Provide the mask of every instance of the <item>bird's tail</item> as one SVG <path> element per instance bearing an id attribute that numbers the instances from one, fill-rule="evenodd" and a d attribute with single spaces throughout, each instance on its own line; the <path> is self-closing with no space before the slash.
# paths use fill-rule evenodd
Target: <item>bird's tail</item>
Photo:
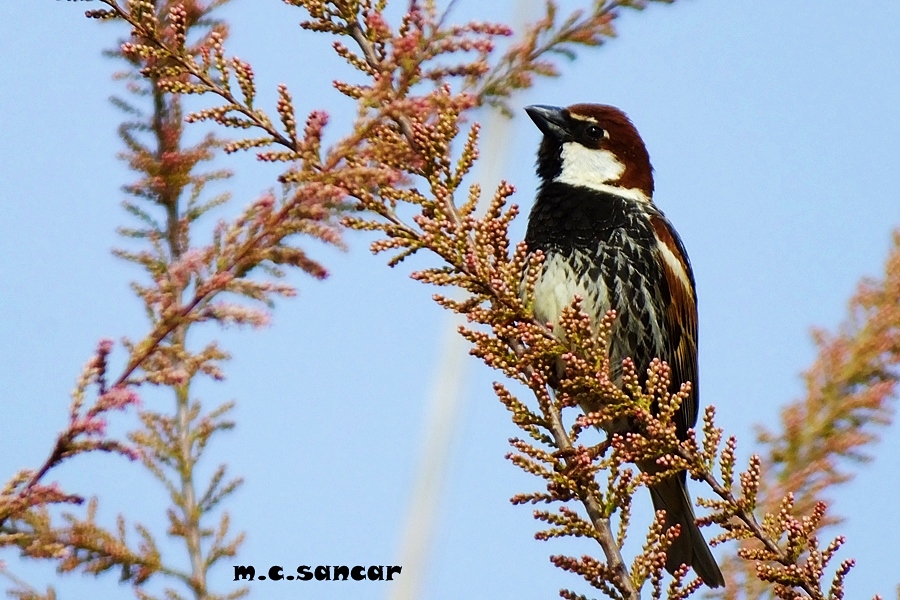
<path id="1" fill-rule="evenodd" d="M 714 588 L 724 586 L 724 578 L 713 556 L 696 523 L 691 500 L 686 487 L 686 474 L 682 472 L 672 477 L 665 479 L 650 487 L 652 502 L 655 510 L 666 510 L 666 527 L 668 528 L 676 524 L 680 525 L 680 534 L 674 541 L 667 554 L 666 570 L 672 573 L 683 564 L 690 565 L 707 586 Z"/>

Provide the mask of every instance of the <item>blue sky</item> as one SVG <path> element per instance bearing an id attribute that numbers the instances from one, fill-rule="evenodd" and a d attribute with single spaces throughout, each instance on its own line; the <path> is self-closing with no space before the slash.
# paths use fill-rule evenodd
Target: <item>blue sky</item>
<path id="1" fill-rule="evenodd" d="M 870 0 L 804 2 L 684 0 L 622 17 L 619 38 L 563 67 L 564 74 L 512 99 L 514 106 L 602 101 L 627 111 L 645 138 L 656 172 L 656 201 L 680 231 L 694 265 L 700 301 L 700 401 L 717 405 L 720 423 L 750 452 L 756 423 L 773 423 L 783 403 L 801 394 L 800 373 L 814 357 L 808 329 L 838 325 L 859 277 L 880 273 L 893 229 L 900 221 L 898 142 L 900 138 L 900 4 Z M 393 270 L 367 252 L 368 237 L 348 233 L 349 252 L 312 248 L 333 274 L 324 284 L 294 275 L 300 296 L 278 304 L 272 328 L 259 332 L 228 330 L 221 338 L 233 355 L 224 385 L 202 384 L 197 391 L 208 404 L 237 399 L 237 429 L 214 442 L 202 467 L 209 473 L 222 461 L 248 482 L 228 504 L 234 526 L 249 533 L 238 561 L 247 564 L 392 564 L 396 562 L 448 317 L 430 301 L 431 290 L 408 279 L 409 268 L 431 264 L 425 257 Z M 0 474 L 41 463 L 64 421 L 72 383 L 100 337 L 139 336 L 144 327 L 140 306 L 127 289 L 135 270 L 109 255 L 124 217 L 119 187 L 133 178 L 116 158 L 118 113 L 106 99 L 122 90 L 109 76 L 119 66 L 99 56 L 123 30 L 83 19 L 84 3 L 6 1 L 0 5 L 0 253 L 0 385 L 4 423 L 0 443 Z M 577 579 L 549 566 L 548 554 L 587 550 L 572 542 L 536 543 L 530 510 L 511 506 L 507 498 L 538 485 L 502 459 L 516 430 L 490 390 L 495 375 L 468 357 L 460 374 L 464 396 L 453 438 L 423 597 L 553 597 L 565 585 L 586 592 Z M 276 0 L 236 0 L 222 13 L 233 20 L 230 51 L 254 64 L 262 105 L 272 107 L 277 83 L 289 84 L 301 112 L 323 107 L 331 112 L 336 135 L 346 129 L 350 108 L 328 85 L 345 72 L 323 38 L 297 28 L 303 13 Z M 900 492 L 894 464 L 900 459 L 900 441 L 888 430 L 873 463 L 834 495 L 834 509 L 847 516 L 845 556 L 858 558 L 847 597 L 891 595 L 900 578 L 890 543 L 900 538 L 900 523 L 890 499 Z M 118 511 L 161 529 L 164 494 L 148 476 L 119 458 L 99 457 L 74 461 L 56 474 L 69 490 L 102 497 L 101 518 L 110 523 Z M 498 163 L 500 174 L 519 188 L 514 200 L 528 210 L 536 182 L 532 169 L 539 133 L 519 110 Z M 115 576 L 57 578 L 46 565 L 20 565 L 9 552 L 0 555 L 17 574 L 40 586 L 54 582 L 64 598 L 132 598 Z M 255 598 L 385 598 L 386 584 L 284 583 L 256 584 Z M 220 162 L 235 169 L 234 204 L 217 215 L 230 215 L 272 186 L 278 167 L 256 164 L 249 155 Z M 512 21 L 523 13 L 509 0 L 488 3 L 459 0 L 455 17 Z M 233 590 L 227 568 L 210 577 L 215 591 Z M 166 407 L 167 397 L 149 394 L 145 400 Z M 513 233 L 524 234 L 524 218 Z"/>

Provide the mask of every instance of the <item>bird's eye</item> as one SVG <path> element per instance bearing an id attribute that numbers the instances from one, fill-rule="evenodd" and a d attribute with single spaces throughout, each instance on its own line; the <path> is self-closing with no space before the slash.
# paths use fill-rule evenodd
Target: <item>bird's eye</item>
<path id="1" fill-rule="evenodd" d="M 589 125 L 585 131 L 588 136 L 593 139 L 600 139 L 606 137 L 606 132 L 600 127 L 596 125 Z"/>

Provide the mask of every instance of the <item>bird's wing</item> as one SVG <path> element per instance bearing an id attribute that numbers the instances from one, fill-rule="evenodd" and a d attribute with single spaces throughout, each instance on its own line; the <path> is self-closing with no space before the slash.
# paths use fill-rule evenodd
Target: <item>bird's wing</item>
<path id="1" fill-rule="evenodd" d="M 671 369 L 671 381 L 676 392 L 681 383 L 691 381 L 692 392 L 684 402 L 676 418 L 677 431 L 680 439 L 685 439 L 687 430 L 696 424 L 699 409 L 697 340 L 698 334 L 697 304 L 693 274 L 687 254 L 681 241 L 671 224 L 663 215 L 651 217 L 665 282 L 660 282 L 668 287 L 669 302 L 665 310 L 662 321 L 669 347 L 667 359 Z"/>

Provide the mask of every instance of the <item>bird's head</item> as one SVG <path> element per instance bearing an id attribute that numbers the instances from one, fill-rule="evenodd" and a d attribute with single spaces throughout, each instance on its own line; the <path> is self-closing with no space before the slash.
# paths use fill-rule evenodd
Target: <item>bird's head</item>
<path id="1" fill-rule="evenodd" d="M 651 202 L 654 184 L 648 152 L 636 128 L 623 112 L 613 106 L 593 104 L 576 104 L 565 108 L 537 105 L 526 107 L 526 111 L 544 135 L 538 154 L 537 172 L 544 184 L 555 182 L 594 189 L 642 201 Z"/>

